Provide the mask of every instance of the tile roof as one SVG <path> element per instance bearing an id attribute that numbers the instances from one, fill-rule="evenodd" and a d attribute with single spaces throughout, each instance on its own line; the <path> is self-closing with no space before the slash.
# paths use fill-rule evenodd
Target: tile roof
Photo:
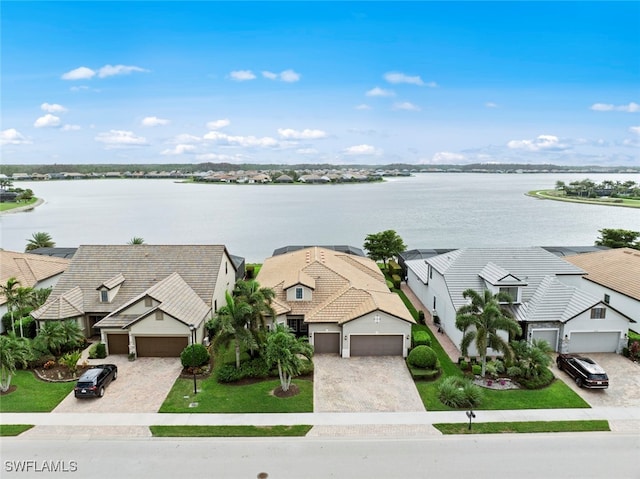
<path id="1" fill-rule="evenodd" d="M 222 245 L 82 245 L 78 249 L 69 267 L 61 277 L 50 295 L 49 301 L 53 301 L 73 288 L 79 287 L 82 291 L 83 304 L 81 309 L 86 313 L 110 313 L 140 294 L 174 273 L 178 273 L 207 305 L 211 306 L 219 271 L 227 249 Z M 100 302 L 100 296 L 96 289 L 122 274 L 124 279 L 111 303 Z"/>
<path id="2" fill-rule="evenodd" d="M 304 315 L 307 322 L 332 322 L 343 323 L 373 311 L 380 310 L 409 322 L 415 322 L 398 296 L 388 290 L 384 276 L 375 262 L 369 259 L 319 247 L 311 247 L 271 257 L 266 259 L 256 279 L 262 286 L 273 288 L 276 294 L 274 305 L 278 314 L 289 313 L 299 315 Z M 292 282 L 290 278 L 304 278 L 307 284 L 311 278 L 315 287 L 312 293 L 312 301 L 286 301 L 286 289 L 299 283 Z"/>
<path id="3" fill-rule="evenodd" d="M 0 283 L 5 285 L 10 278 L 15 277 L 20 283 L 20 287 L 34 287 L 40 282 L 62 273 L 69 267 L 70 260 L 61 258 L 0 250 Z M 4 295 L 0 293 L 0 304 L 4 304 L 7 301 Z"/>
<path id="4" fill-rule="evenodd" d="M 629 248 L 619 248 L 583 254 L 562 258 L 566 261 L 581 268 L 587 272 L 586 279 L 640 301 L 640 251 Z"/>
<path id="5" fill-rule="evenodd" d="M 34 318 L 40 320 L 55 320 L 78 317 L 84 315 L 83 302 L 83 292 L 80 287 L 76 287 L 59 296 L 51 298 L 39 309 L 30 313 Z"/>

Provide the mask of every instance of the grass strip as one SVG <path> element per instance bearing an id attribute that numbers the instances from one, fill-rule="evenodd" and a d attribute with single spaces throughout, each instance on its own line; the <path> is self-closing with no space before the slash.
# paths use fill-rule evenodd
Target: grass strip
<path id="1" fill-rule="evenodd" d="M 608 420 L 575 420 L 573 421 L 534 421 L 512 422 L 473 423 L 470 431 L 468 423 L 440 423 L 432 425 L 444 434 L 448 435 L 459 434 L 485 434 L 508 433 L 538 433 L 561 432 L 581 432 L 604 431 L 610 431 Z"/>
<path id="2" fill-rule="evenodd" d="M 273 437 L 296 436 L 305 436 L 313 426 L 309 425 L 294 425 L 290 426 L 278 425 L 276 426 L 150 426 L 150 431 L 154 437 Z"/>
<path id="3" fill-rule="evenodd" d="M 2 424 L 0 427 L 0 436 L 17 436 L 26 431 L 34 427 L 34 425 L 24 424 Z"/>

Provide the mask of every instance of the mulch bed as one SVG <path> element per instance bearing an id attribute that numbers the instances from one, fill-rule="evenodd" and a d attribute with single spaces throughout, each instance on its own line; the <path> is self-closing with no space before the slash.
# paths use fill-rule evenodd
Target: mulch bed
<path id="1" fill-rule="evenodd" d="M 10 385 L 9 389 L 7 391 L 3 392 L 0 391 L 0 396 L 8 395 L 9 394 L 16 390 L 18 388 L 14 385 Z"/>
<path id="2" fill-rule="evenodd" d="M 77 380 L 89 367 L 79 367 L 77 370 L 75 375 L 65 366 L 57 364 L 50 368 L 46 369 L 42 367 L 33 369 L 35 376 L 39 379 L 46 382 L 68 382 Z"/>
<path id="3" fill-rule="evenodd" d="M 283 391 L 280 385 L 273 392 L 273 393 L 276 397 L 283 398 L 291 397 L 296 395 L 300 393 L 298 386 L 294 384 L 291 384 L 288 390 L 289 391 Z"/>

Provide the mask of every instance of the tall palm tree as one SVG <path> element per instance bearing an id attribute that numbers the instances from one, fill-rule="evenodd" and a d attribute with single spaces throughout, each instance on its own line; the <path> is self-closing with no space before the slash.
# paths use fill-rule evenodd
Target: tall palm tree
<path id="1" fill-rule="evenodd" d="M 273 289 L 266 287 L 261 287 L 257 281 L 253 280 L 241 280 L 236 283 L 234 292 L 234 296 L 249 305 L 251 309 L 249 324 L 249 328 L 254 332 L 266 326 L 265 321 L 267 317 L 275 318 L 275 312 L 271 304 L 275 297 L 275 293 Z"/>
<path id="2" fill-rule="evenodd" d="M 15 333 L 11 332 L 6 335 L 0 336 L 0 391 L 4 392 L 8 391 L 11 383 L 12 376 L 14 375 L 18 365 L 26 367 L 32 355 L 29 340 L 22 338 L 17 338 Z"/>
<path id="3" fill-rule="evenodd" d="M 52 239 L 51 234 L 44 232 L 37 232 L 32 234 L 32 238 L 27 240 L 25 251 L 29 251 L 40 248 L 49 247 L 55 247 L 55 243 Z"/>
<path id="4" fill-rule="evenodd" d="M 10 277 L 4 285 L 0 285 L 0 293 L 5 296 L 7 305 L 8 312 L 10 313 L 12 330 L 13 332 L 14 324 L 14 320 L 13 313 L 15 308 L 17 304 L 17 291 L 20 287 L 20 281 L 14 277 Z"/>
<path id="5" fill-rule="evenodd" d="M 232 295 L 227 291 L 225 295 L 226 305 L 219 309 L 217 315 L 213 320 L 209 329 L 214 333 L 213 348 L 216 353 L 221 347 L 225 347 L 232 343 L 234 344 L 236 360 L 236 368 L 240 369 L 240 347 L 244 344 L 250 349 L 258 349 L 254 336 L 247 327 L 250 321 L 251 307 L 242 300 L 236 302 Z"/>
<path id="6" fill-rule="evenodd" d="M 268 363 L 277 365 L 282 391 L 288 391 L 293 377 L 300 374 L 303 363 L 302 356 L 310 360 L 313 353 L 313 348 L 305 339 L 296 337 L 285 324 L 277 324 L 274 330 L 270 331 L 267 336 L 266 353 L 266 358 Z"/>
<path id="7" fill-rule="evenodd" d="M 459 308 L 456 317 L 456 327 L 464 333 L 461 343 L 461 351 L 466 357 L 470 345 L 475 342 L 476 348 L 482 359 L 482 367 L 481 374 L 484 378 L 486 371 L 486 357 L 488 348 L 503 353 L 506 359 L 512 359 L 512 351 L 508 342 L 498 335 L 498 331 L 506 331 L 511 335 L 521 334 L 520 325 L 516 322 L 511 313 L 502 303 L 512 304 L 512 297 L 506 293 L 500 293 L 494 294 L 487 289 L 481 294 L 472 289 L 468 289 L 463 292 L 463 297 L 472 301 Z"/>

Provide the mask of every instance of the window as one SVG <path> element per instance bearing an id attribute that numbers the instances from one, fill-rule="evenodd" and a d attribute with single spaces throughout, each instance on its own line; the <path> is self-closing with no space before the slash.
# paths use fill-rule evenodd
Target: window
<path id="1" fill-rule="evenodd" d="M 611 303 L 610 302 L 610 295 L 606 294 L 604 296 L 604 302 L 607 304 Z"/>
<path id="2" fill-rule="evenodd" d="M 303 290 L 301 287 L 297 287 L 295 291 L 295 296 L 296 300 L 302 300 L 303 298 Z"/>
<path id="3" fill-rule="evenodd" d="M 155 319 L 158 320 L 162 320 L 164 319 L 163 312 L 159 310 L 155 312 Z"/>
<path id="4" fill-rule="evenodd" d="M 500 293 L 505 293 L 509 295 L 512 299 L 512 302 L 517 303 L 518 301 L 518 287 L 500 287 L 499 290 Z M 506 301 L 501 301 L 502 304 Z"/>
<path id="5" fill-rule="evenodd" d="M 225 274 L 228 274 L 228 264 L 225 260 Z"/>
<path id="6" fill-rule="evenodd" d="M 433 310 L 436 310 L 436 298 L 434 295 L 433 302 Z"/>
<path id="7" fill-rule="evenodd" d="M 601 307 L 599 308 L 595 308 L 591 309 L 591 319 L 604 319 L 606 315 L 606 308 Z"/>
<path id="8" fill-rule="evenodd" d="M 217 312 L 218 308 L 217 307 L 217 300 L 218 299 L 214 300 L 214 312 Z"/>
<path id="9" fill-rule="evenodd" d="M 101 290 L 100 293 L 100 301 L 103 302 L 109 302 L 108 291 L 109 290 Z"/>
<path id="10" fill-rule="evenodd" d="M 151 297 L 147 296 L 146 296 L 144 300 L 144 306 L 147 307 L 151 307 L 152 305 L 152 301 Z"/>

